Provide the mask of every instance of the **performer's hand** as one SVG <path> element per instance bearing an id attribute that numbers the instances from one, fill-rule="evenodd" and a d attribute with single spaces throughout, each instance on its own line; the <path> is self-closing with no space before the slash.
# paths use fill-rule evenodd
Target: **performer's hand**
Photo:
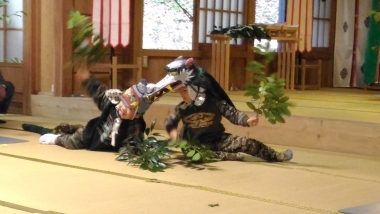
<path id="1" fill-rule="evenodd" d="M 169 137 L 171 141 L 173 141 L 177 139 L 178 137 L 178 130 L 176 129 L 174 129 L 169 132 Z"/>
<path id="2" fill-rule="evenodd" d="M 250 127 L 255 126 L 258 124 L 259 120 L 258 116 L 256 115 L 257 116 L 250 117 L 247 121 L 247 123 Z"/>
<path id="3" fill-rule="evenodd" d="M 77 71 L 76 75 L 75 76 L 76 80 L 81 83 L 82 82 L 86 80 L 90 77 L 90 73 L 87 67 L 87 65 L 82 65 Z"/>

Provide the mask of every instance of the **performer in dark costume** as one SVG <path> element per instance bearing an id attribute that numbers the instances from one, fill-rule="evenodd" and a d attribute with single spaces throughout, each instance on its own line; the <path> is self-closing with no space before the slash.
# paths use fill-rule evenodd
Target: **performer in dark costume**
<path id="1" fill-rule="evenodd" d="M 146 125 L 143 116 L 152 104 L 168 92 L 173 90 L 180 82 L 172 78 L 164 78 L 156 84 L 148 83 L 143 79 L 137 84 L 124 91 L 113 89 L 106 90 L 106 87 L 93 77 L 86 68 L 82 68 L 77 71 L 76 77 L 78 81 L 82 82 L 82 86 L 86 88 L 88 95 L 93 98 L 94 102 L 102 112 L 100 116 L 89 121 L 86 126 L 76 125 L 71 125 L 63 123 L 54 129 L 49 129 L 31 124 L 23 124 L 24 130 L 39 133 L 42 135 L 39 140 L 41 144 L 52 144 L 61 146 L 69 149 L 106 150 L 116 150 L 121 148 L 134 141 L 138 138 L 142 140 Z"/>
<path id="2" fill-rule="evenodd" d="M 182 87 L 178 90 L 183 99 L 175 108 L 173 113 L 165 120 L 166 130 L 172 140 L 179 138 L 190 141 L 196 140 L 201 143 L 210 145 L 216 156 L 222 160 L 243 160 L 245 157 L 237 152 L 245 153 L 262 159 L 269 162 L 275 162 L 288 161 L 292 159 L 293 155 L 292 150 L 287 150 L 283 152 L 278 152 L 261 142 L 257 140 L 243 136 L 236 136 L 226 132 L 221 120 L 224 117 L 234 124 L 246 127 L 256 126 L 258 123 L 258 116 L 249 117 L 245 114 L 237 110 L 228 96 L 212 76 L 208 72 L 194 64 L 192 58 L 186 59 L 179 57 L 165 67 L 168 72 L 178 80 L 182 82 Z M 177 129 L 179 121 L 182 121 L 183 125 L 180 135 Z M 185 81 L 190 79 L 192 81 Z"/>
<path id="3" fill-rule="evenodd" d="M 14 86 L 10 81 L 6 81 L 3 77 L 0 71 L 0 114 L 6 114 L 11 103 L 14 93 Z M 6 123 L 6 121 L 2 120 L 0 120 L 0 123 Z"/>

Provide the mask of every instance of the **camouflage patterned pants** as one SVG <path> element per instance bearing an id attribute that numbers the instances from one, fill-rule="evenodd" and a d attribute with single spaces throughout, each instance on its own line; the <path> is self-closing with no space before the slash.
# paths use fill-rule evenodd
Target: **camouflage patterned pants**
<path id="1" fill-rule="evenodd" d="M 78 149 L 82 149 L 84 148 L 83 141 L 83 128 L 79 128 L 72 134 L 64 134 L 58 137 L 55 141 L 56 145 L 58 145 L 68 149 L 74 149 L 72 150 Z"/>
<path id="2" fill-rule="evenodd" d="M 276 156 L 278 152 L 262 143 L 254 139 L 243 136 L 237 136 L 226 133 L 222 135 L 222 136 L 219 142 L 214 145 L 211 148 L 214 152 L 216 156 L 222 160 L 241 160 L 244 158 L 239 158 L 237 152 L 242 152 L 262 159 L 269 162 L 274 162 L 278 161 Z"/>

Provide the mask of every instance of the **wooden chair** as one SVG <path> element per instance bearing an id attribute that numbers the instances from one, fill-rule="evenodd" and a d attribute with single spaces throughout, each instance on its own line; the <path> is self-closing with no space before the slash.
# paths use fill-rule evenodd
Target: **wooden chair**
<path id="1" fill-rule="evenodd" d="M 298 84 L 296 84 L 295 88 L 298 88 L 302 90 L 309 89 L 320 89 L 321 87 L 321 77 L 322 63 L 322 59 L 312 60 L 317 62 L 318 63 L 311 64 L 307 64 L 307 60 L 306 59 L 302 59 L 300 65 L 296 65 L 296 81 Z M 308 72 L 317 72 L 317 83 L 315 84 L 306 84 L 306 73 Z M 301 82 L 299 83 L 299 79 L 298 81 L 299 76 L 301 78 Z"/>
<path id="2" fill-rule="evenodd" d="M 110 88 L 118 88 L 117 81 L 118 74 L 118 70 L 123 69 L 131 69 L 136 70 L 136 75 L 134 75 L 135 78 L 134 82 L 137 83 L 142 77 L 142 59 L 141 57 L 137 57 L 137 62 L 134 64 L 118 64 L 117 60 L 117 56 L 113 56 L 111 64 L 105 63 L 98 63 L 90 67 L 89 69 L 91 73 L 100 74 L 109 74 L 110 78 Z"/>

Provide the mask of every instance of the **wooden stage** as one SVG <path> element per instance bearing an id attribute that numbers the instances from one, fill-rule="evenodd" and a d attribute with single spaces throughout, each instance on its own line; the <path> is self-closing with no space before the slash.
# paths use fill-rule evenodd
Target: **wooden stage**
<path id="1" fill-rule="evenodd" d="M 258 126 L 251 128 L 245 128 L 232 125 L 227 121 L 223 121 L 228 131 L 235 134 L 249 136 L 267 143 L 287 146 L 291 146 L 329 151 L 366 155 L 380 155 L 380 91 L 376 91 L 357 89 L 335 88 L 326 88 L 321 90 L 291 91 L 286 91 L 286 95 L 290 97 L 290 101 L 294 103 L 295 107 L 291 108 L 292 116 L 285 118 L 286 123 L 273 125 L 262 118 Z M 90 98 L 77 98 L 67 97 L 61 98 L 42 95 L 32 95 L 32 115 L 40 117 L 57 118 L 57 122 L 64 121 L 77 121 L 84 123 L 100 114 Z M 146 114 L 145 119 L 148 124 L 153 120 L 157 121 L 156 128 L 162 130 L 164 121 L 174 107 L 181 99 L 177 93 L 169 93 L 157 102 L 153 104 Z M 244 91 L 232 91 L 228 94 L 238 109 L 252 115 L 252 111 L 247 107 L 246 103 L 251 98 L 243 96 Z"/>

